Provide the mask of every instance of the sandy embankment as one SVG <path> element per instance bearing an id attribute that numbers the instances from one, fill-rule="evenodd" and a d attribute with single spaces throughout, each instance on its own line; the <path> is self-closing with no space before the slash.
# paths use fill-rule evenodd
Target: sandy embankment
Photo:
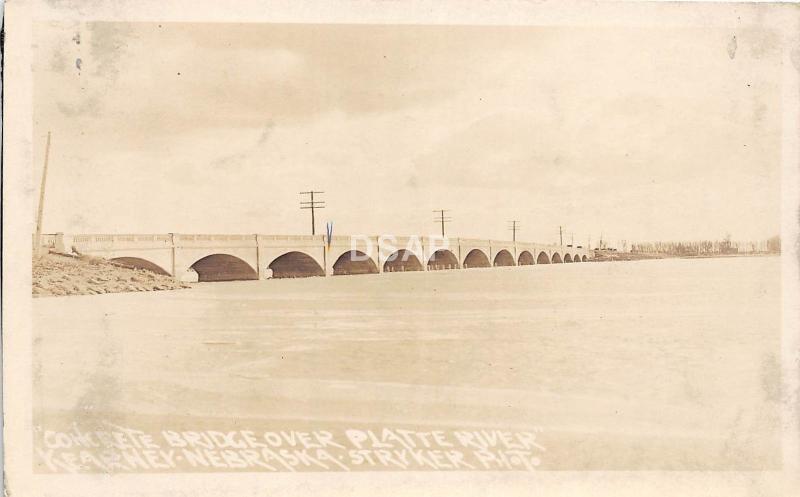
<path id="1" fill-rule="evenodd" d="M 32 267 L 32 293 L 33 297 L 44 296 L 56 296 L 145 291 L 170 290 L 188 288 L 189 285 L 175 281 L 169 276 L 162 275 L 146 270 L 127 267 L 99 258 L 87 256 L 75 256 L 55 254 L 48 254 L 34 259 Z"/>

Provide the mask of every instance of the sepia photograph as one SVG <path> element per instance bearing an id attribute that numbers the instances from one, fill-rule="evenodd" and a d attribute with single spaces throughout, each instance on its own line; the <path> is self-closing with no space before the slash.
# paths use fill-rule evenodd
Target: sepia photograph
<path id="1" fill-rule="evenodd" d="M 523 495 L 538 490 L 554 495 L 793 495 L 800 488 L 797 419 L 797 245 L 799 12 L 794 5 L 677 3 L 421 2 L 244 2 L 238 7 L 200 1 L 192 11 L 178 2 L 38 2 L 6 2 L 4 63 L 3 312 L 7 495 L 274 495 L 339 494 Z"/>

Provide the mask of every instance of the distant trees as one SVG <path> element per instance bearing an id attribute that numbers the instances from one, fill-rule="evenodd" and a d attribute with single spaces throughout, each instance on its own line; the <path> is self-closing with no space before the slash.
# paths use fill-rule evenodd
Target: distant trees
<path id="1" fill-rule="evenodd" d="M 729 233 L 721 240 L 712 240 L 669 242 L 655 242 L 631 243 L 631 252 L 661 254 L 679 256 L 708 255 L 748 253 L 780 253 L 780 236 L 775 236 L 767 240 L 742 242 L 738 241 L 732 241 Z"/>
<path id="2" fill-rule="evenodd" d="M 766 241 L 767 251 L 771 253 L 781 253 L 781 239 L 779 235 L 775 235 L 777 236 L 772 237 Z"/>

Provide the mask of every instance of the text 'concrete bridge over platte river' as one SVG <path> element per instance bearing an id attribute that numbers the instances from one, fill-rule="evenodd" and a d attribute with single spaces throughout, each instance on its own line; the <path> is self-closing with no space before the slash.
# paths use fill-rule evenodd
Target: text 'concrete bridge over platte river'
<path id="1" fill-rule="evenodd" d="M 326 236 L 205 234 L 57 234 L 42 235 L 42 244 L 59 252 L 73 252 L 100 257 L 128 266 L 146 269 L 185 281 L 221 281 L 364 274 L 409 271 L 422 271 L 577 262 L 586 262 L 594 256 L 591 250 L 581 247 L 435 236 L 332 236 L 329 242 Z"/>

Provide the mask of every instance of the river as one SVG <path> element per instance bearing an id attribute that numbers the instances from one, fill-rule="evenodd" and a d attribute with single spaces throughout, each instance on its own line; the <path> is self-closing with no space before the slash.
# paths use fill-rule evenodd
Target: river
<path id="1" fill-rule="evenodd" d="M 538 430 L 546 452 L 541 458 L 542 469 L 766 469 L 780 466 L 779 384 L 780 378 L 780 260 L 776 257 L 685 259 L 555 265 L 198 284 L 187 290 L 34 299 L 34 423 L 44 428 L 102 419 L 143 427 L 235 429 L 258 427 L 390 426 Z"/>

